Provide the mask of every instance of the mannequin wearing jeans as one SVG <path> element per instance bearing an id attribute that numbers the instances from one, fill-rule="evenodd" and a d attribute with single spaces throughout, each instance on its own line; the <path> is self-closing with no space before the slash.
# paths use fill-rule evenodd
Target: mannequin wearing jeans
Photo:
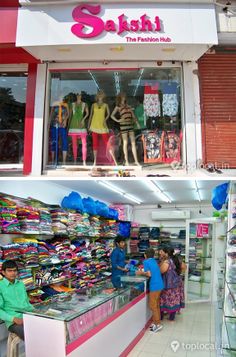
<path id="1" fill-rule="evenodd" d="M 101 137 L 105 146 L 107 150 L 107 146 L 109 137 L 109 130 L 107 126 L 107 121 L 110 115 L 110 111 L 108 106 L 105 102 L 104 104 L 105 95 L 103 91 L 99 91 L 96 96 L 96 102 L 92 105 L 91 110 L 89 122 L 89 126 L 88 124 L 89 129 L 92 133 L 93 150 L 94 160 L 94 164 L 95 166 L 97 161 L 97 157 L 98 143 L 99 137 Z M 114 154 L 112 150 L 108 150 L 111 155 L 114 161 L 116 162 L 115 159 Z"/>
<path id="2" fill-rule="evenodd" d="M 69 110 L 68 105 L 61 97 L 59 101 L 54 103 L 50 113 L 51 139 L 52 140 L 51 149 L 52 162 L 54 162 L 55 158 L 55 152 L 57 155 L 59 138 L 60 136 L 61 138 L 62 155 L 63 161 L 63 166 L 66 162 L 68 146 L 67 137 L 67 133 L 66 129 L 69 116 Z"/>
<path id="3" fill-rule="evenodd" d="M 72 104 L 72 116 L 69 125 L 69 130 L 68 135 L 71 136 L 72 140 L 73 155 L 74 159 L 74 163 L 76 163 L 77 159 L 77 155 L 78 147 L 77 143 L 79 138 L 81 138 L 82 146 L 82 155 L 83 165 L 86 165 L 87 147 L 87 130 L 85 125 L 85 121 L 88 116 L 89 116 L 89 112 L 87 104 L 82 101 L 81 95 L 79 92 L 77 95 L 77 101 Z"/>
<path id="4" fill-rule="evenodd" d="M 136 123 L 139 129 L 141 127 L 140 126 L 130 106 L 127 105 L 126 96 L 124 93 L 120 93 L 117 97 L 116 106 L 113 111 L 111 115 L 112 119 L 120 124 L 120 130 L 122 138 L 123 144 L 123 150 L 125 161 L 125 165 L 129 165 L 128 156 L 128 138 L 130 138 L 133 156 L 134 158 L 135 164 L 140 166 L 139 162 L 138 162 L 134 130 L 134 124 Z M 119 113 L 119 119 L 115 116 Z"/>

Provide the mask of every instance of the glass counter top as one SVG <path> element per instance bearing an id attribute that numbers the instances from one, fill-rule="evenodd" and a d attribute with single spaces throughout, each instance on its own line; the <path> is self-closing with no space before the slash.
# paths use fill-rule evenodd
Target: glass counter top
<path id="1" fill-rule="evenodd" d="M 105 285 L 96 291 L 96 295 L 95 296 L 76 293 L 69 294 L 65 297 L 60 298 L 60 295 L 57 294 L 56 301 L 39 305 L 34 308 L 36 309 L 32 312 L 26 312 L 26 314 L 36 315 L 37 316 L 50 318 L 67 322 L 72 320 L 103 304 L 117 297 L 122 301 L 123 296 L 127 300 L 131 301 L 137 296 L 141 294 L 144 290 L 144 281 L 147 279 L 142 279 L 132 279 L 127 282 L 128 283 L 124 282 L 123 287 L 117 290 Z M 142 283 L 137 286 L 135 285 L 137 282 Z M 127 277 L 130 278 L 137 278 L 135 277 Z"/>

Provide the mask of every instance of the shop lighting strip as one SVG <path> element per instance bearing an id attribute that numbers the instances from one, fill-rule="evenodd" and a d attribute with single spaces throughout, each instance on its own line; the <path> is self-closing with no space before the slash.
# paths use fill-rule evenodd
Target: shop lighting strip
<path id="1" fill-rule="evenodd" d="M 159 199 L 160 197 L 164 202 L 171 203 L 172 201 L 168 196 L 166 193 L 164 193 L 162 189 L 157 185 L 156 184 L 156 183 L 150 180 L 150 181 L 147 182 L 147 185 L 150 189 L 150 185 L 152 190 L 155 193 Z"/>
<path id="2" fill-rule="evenodd" d="M 120 194 L 120 195 L 125 197 L 126 198 L 138 204 L 140 204 L 143 202 L 132 195 L 129 194 L 121 190 L 112 184 L 110 183 L 105 181 L 97 180 L 96 182 L 105 187 L 116 193 Z"/>
<path id="3" fill-rule="evenodd" d="M 88 70 L 88 72 L 93 80 L 98 90 L 100 90 L 99 84 L 98 83 L 96 79 L 90 70 Z"/>
<path id="4" fill-rule="evenodd" d="M 137 95 L 136 94 L 141 81 L 142 76 L 144 71 L 144 68 L 142 68 L 140 72 L 140 75 L 137 82 L 136 87 L 134 91 L 133 96 Z"/>
<path id="5" fill-rule="evenodd" d="M 198 195 L 198 201 L 201 202 L 200 190 L 199 189 L 197 181 L 196 180 L 194 181 L 195 185 L 195 189 Z"/>
<path id="6" fill-rule="evenodd" d="M 121 91 L 120 83 L 119 72 L 114 72 L 114 78 L 116 90 L 116 94 L 119 94 Z"/>

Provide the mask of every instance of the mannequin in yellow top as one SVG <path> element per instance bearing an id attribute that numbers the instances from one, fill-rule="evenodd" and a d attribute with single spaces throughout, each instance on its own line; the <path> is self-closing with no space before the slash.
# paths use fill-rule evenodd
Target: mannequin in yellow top
<path id="1" fill-rule="evenodd" d="M 109 138 L 109 130 L 107 126 L 107 121 L 110 115 L 110 111 L 108 106 L 107 103 L 104 103 L 105 95 L 103 91 L 99 91 L 96 96 L 96 102 L 92 104 L 90 115 L 88 126 L 89 129 L 92 133 L 93 150 L 94 160 L 94 165 L 96 165 L 97 159 L 98 141 L 100 136 L 103 141 L 104 145 L 107 150 L 107 146 Z M 112 157 L 116 164 L 116 161 L 113 153 L 111 149 L 109 151 Z"/>

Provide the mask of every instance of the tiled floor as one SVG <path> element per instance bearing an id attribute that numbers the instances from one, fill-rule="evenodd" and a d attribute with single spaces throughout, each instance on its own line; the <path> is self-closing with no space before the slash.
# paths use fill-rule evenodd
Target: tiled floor
<path id="1" fill-rule="evenodd" d="M 215 338 L 214 308 L 208 303 L 195 303 L 193 304 L 188 304 L 181 314 L 177 314 L 175 322 L 170 322 L 165 318 L 163 322 L 163 329 L 157 333 L 153 333 L 148 330 L 144 336 L 130 353 L 127 357 L 208 357 L 216 357 L 216 351 L 212 350 Z"/>

